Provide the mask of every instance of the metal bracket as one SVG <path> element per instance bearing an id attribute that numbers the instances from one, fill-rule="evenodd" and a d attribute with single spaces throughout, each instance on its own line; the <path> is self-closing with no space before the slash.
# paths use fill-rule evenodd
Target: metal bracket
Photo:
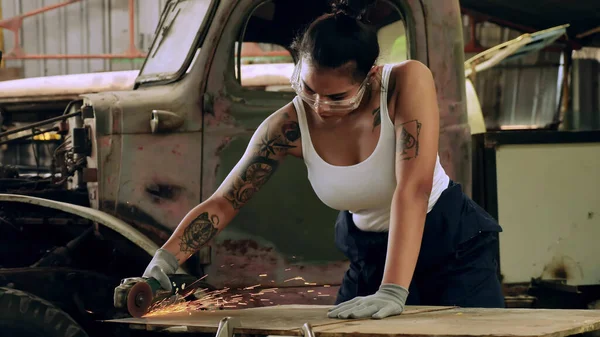
<path id="1" fill-rule="evenodd" d="M 305 323 L 302 327 L 302 333 L 304 337 L 315 337 L 312 327 L 310 323 Z"/>
<path id="2" fill-rule="evenodd" d="M 218 329 L 216 333 L 215 337 L 233 337 L 233 330 L 240 327 L 241 323 L 238 318 L 232 317 L 224 317 L 219 323 Z"/>

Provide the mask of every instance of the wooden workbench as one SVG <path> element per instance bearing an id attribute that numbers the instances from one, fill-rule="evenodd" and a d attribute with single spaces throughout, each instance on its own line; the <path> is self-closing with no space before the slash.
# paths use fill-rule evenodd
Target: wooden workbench
<path id="1" fill-rule="evenodd" d="M 113 320 L 107 322 L 135 325 L 138 328 L 144 328 L 150 330 L 159 330 L 165 327 L 174 332 L 216 333 L 220 320 L 227 316 L 237 318 L 242 325 L 233 331 L 237 334 L 274 335 L 296 336 L 302 335 L 301 328 L 304 323 L 310 323 L 316 336 L 325 337 L 341 337 L 362 335 L 377 336 L 427 337 L 440 336 L 461 336 L 560 337 L 600 330 L 600 310 L 556 310 L 534 309 L 483 309 L 444 307 L 407 307 L 402 315 L 389 317 L 382 320 L 365 319 L 351 320 L 330 319 L 325 316 L 329 306 L 283 305 L 269 307 L 233 310 L 205 311 L 172 314 L 161 316 L 137 319 L 133 318 Z"/>

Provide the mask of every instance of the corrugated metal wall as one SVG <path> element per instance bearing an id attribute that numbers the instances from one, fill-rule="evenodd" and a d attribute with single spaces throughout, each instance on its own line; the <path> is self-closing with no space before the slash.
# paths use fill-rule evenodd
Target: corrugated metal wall
<path id="1" fill-rule="evenodd" d="M 571 110 L 566 113 L 566 129 L 600 130 L 600 48 L 585 48 L 575 52 L 573 56 L 573 71 L 571 101 Z"/>
<path id="2" fill-rule="evenodd" d="M 21 45 L 26 53 L 35 54 L 121 54 L 129 48 L 129 20 L 127 0 L 83 0 L 76 3 L 24 19 L 20 36 Z M 20 67 L 24 77 L 32 77 L 105 71 L 140 69 L 143 60 L 115 59 L 111 60 L 94 59 L 90 60 L 6 60 L 6 67 Z M 161 12 L 167 0 L 135 0 L 135 43 L 138 49 L 144 52 L 148 50 Z M 65 0 L 0 0 L 3 18 L 8 18 L 50 5 L 63 2 Z M 2 29 L 4 36 L 4 46 L 0 46 L 5 52 L 11 50 L 14 43 L 14 37 L 12 32 Z"/>
<path id="3" fill-rule="evenodd" d="M 546 125 L 552 122 L 558 106 L 557 96 L 559 71 L 562 62 L 560 52 L 541 51 L 529 54 L 525 57 L 499 65 L 493 68 L 476 74 L 474 83 L 488 128 L 496 128 L 509 125 Z M 517 37 L 523 33 L 489 23 L 485 23 L 478 26 L 477 34 L 480 44 L 487 48 L 489 48 Z M 468 29 L 465 26 L 465 43 L 469 42 Z M 469 58 L 475 54 L 466 54 L 465 59 Z"/>

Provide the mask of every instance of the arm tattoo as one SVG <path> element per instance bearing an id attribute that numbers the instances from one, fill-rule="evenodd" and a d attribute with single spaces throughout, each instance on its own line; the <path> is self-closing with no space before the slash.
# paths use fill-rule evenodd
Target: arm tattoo
<path id="1" fill-rule="evenodd" d="M 373 132 L 377 126 L 380 125 L 381 121 L 381 118 L 380 107 L 377 107 L 372 113 L 374 119 L 373 122 Z"/>
<path id="2" fill-rule="evenodd" d="M 268 128 L 266 134 L 263 138 L 262 138 L 259 145 L 258 154 L 260 157 L 269 158 L 269 156 L 286 151 L 288 149 L 296 147 L 297 146 L 291 145 L 291 141 L 289 141 L 286 134 L 270 135 Z M 293 137 L 295 132 L 292 128 L 291 130 L 285 130 L 288 133 Z M 284 131 L 283 128 L 287 126 L 284 124 L 282 131 Z M 290 122 L 286 122 L 287 125 Z"/>
<path id="3" fill-rule="evenodd" d="M 278 161 L 271 157 L 284 153 L 289 149 L 297 147 L 292 144 L 300 138 L 300 133 L 299 124 L 295 121 L 287 120 L 282 124 L 278 133 L 272 133 L 267 125 L 267 133 L 262 137 L 257 145 L 257 149 L 254 155 L 246 165 L 241 173 L 233 178 L 233 184 L 225 194 L 224 198 L 228 200 L 234 209 L 241 209 L 252 197 L 269 179 L 278 167 Z M 288 119 L 289 115 L 286 114 L 283 118 Z"/>
<path id="4" fill-rule="evenodd" d="M 275 171 L 278 165 L 277 161 L 265 157 L 255 156 L 247 166 L 244 172 L 239 176 L 234 177 L 233 185 L 226 193 L 223 197 L 230 202 L 234 209 L 239 209 L 248 202 L 257 191 L 265 184 Z"/>
<path id="5" fill-rule="evenodd" d="M 285 139 L 289 142 L 293 142 L 299 139 L 300 137 L 300 131 L 298 122 L 292 121 L 287 121 L 282 125 L 281 132 L 284 135 Z"/>
<path id="6" fill-rule="evenodd" d="M 217 215 L 209 215 L 208 212 L 203 212 L 186 227 L 181 237 L 180 250 L 185 253 L 193 253 L 195 252 L 211 240 L 218 232 L 219 219 Z"/>
<path id="7" fill-rule="evenodd" d="M 399 126 L 400 130 L 397 140 L 396 150 L 398 153 L 400 160 L 409 160 L 418 156 L 419 150 L 419 136 L 421 128 L 421 123 L 417 120 L 413 120 L 408 122 L 404 123 Z"/>

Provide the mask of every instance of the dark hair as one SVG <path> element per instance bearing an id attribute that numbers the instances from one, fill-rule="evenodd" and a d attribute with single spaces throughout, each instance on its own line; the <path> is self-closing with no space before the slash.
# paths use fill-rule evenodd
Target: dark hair
<path id="1" fill-rule="evenodd" d="M 376 0 L 333 0 L 331 4 L 332 12 L 321 16 L 311 23 L 303 34 L 296 38 L 291 47 L 300 58 L 307 58 L 314 66 L 333 69 L 338 68 L 352 62 L 352 67 L 349 68 L 355 80 L 361 81 L 365 78 L 379 56 L 380 51 L 376 31 L 363 20 L 368 8 L 374 4 Z"/>

